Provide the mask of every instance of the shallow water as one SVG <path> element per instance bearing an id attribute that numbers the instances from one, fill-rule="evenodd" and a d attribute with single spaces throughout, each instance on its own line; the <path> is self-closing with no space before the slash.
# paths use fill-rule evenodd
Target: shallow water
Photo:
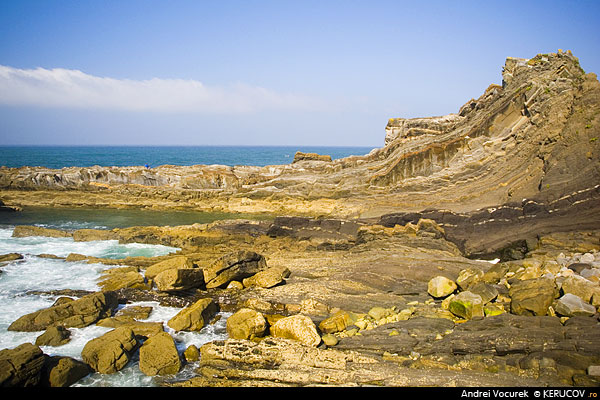
<path id="1" fill-rule="evenodd" d="M 36 338 L 44 332 L 13 332 L 7 330 L 8 326 L 21 316 L 52 305 L 57 297 L 48 295 L 34 295 L 27 292 L 66 289 L 96 291 L 101 289 L 96 284 L 102 270 L 119 266 L 110 266 L 37 257 L 41 254 L 52 254 L 62 257 L 75 253 L 104 258 L 120 259 L 131 256 L 145 256 L 150 257 L 168 254 L 180 250 L 169 246 L 138 244 L 119 244 L 117 240 L 82 242 L 76 242 L 71 238 L 58 238 L 38 237 L 12 238 L 14 226 L 5 219 L 0 221 L 0 254 L 16 252 L 24 255 L 24 259 L 11 262 L 0 267 L 0 349 L 13 348 L 25 342 L 35 343 Z M 129 225 L 122 221 L 137 222 L 149 222 L 154 217 L 140 221 L 135 219 L 136 214 L 119 214 L 119 218 L 102 220 L 108 224 L 104 225 L 94 218 L 85 218 L 96 214 L 83 212 L 70 213 L 71 219 L 66 219 L 64 213 L 49 214 L 47 210 L 42 213 L 38 211 L 38 215 L 46 216 L 37 225 L 61 229 L 102 228 Z M 145 376 L 139 369 L 138 360 L 134 358 L 123 370 L 116 374 L 106 375 L 94 373 L 76 383 L 76 386 L 154 386 L 158 384 L 157 378 Z M 201 332 L 174 332 L 164 323 L 164 329 L 175 339 L 177 348 L 182 352 L 192 343 L 198 347 L 207 342 L 226 338 L 225 324 L 228 314 L 223 313 L 218 323 L 205 327 Z M 45 354 L 69 356 L 81 361 L 81 351 L 88 341 L 103 334 L 111 329 L 93 325 L 83 328 L 71 328 L 71 342 L 60 347 L 42 346 Z M 167 321 L 182 309 L 173 307 L 164 307 L 155 302 L 141 302 L 126 305 L 148 305 L 154 307 L 148 322 Z M 191 363 L 178 374 L 167 379 L 184 379 L 190 377 L 195 366 Z M 31 225 L 30 214 L 20 218 Z"/>

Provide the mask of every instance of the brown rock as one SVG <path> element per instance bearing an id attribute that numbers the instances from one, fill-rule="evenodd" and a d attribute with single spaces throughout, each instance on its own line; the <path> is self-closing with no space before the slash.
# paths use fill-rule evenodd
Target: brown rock
<path id="1" fill-rule="evenodd" d="M 62 326 L 51 326 L 41 335 L 37 338 L 35 344 L 38 346 L 60 346 L 69 342 L 71 334 L 70 331 Z"/>
<path id="2" fill-rule="evenodd" d="M 547 315 L 549 307 L 558 295 L 558 291 L 553 280 L 548 278 L 542 277 L 543 278 L 531 279 L 523 281 L 518 281 L 512 285 L 509 291 L 509 295 L 511 299 L 511 303 L 510 307 L 513 314 L 522 315 Z"/>
<path id="3" fill-rule="evenodd" d="M 42 372 L 42 386 L 53 387 L 68 387 L 75 383 L 89 374 L 93 372 L 93 371 L 87 364 L 69 357 L 53 356 L 47 358 L 47 359 Z"/>
<path id="4" fill-rule="evenodd" d="M 144 374 L 149 376 L 175 374 L 181 369 L 181 362 L 173 338 L 167 332 L 163 332 L 153 336 L 143 343 L 140 349 L 140 355 L 139 368 Z"/>
<path id="5" fill-rule="evenodd" d="M 44 355 L 40 348 L 30 343 L 24 343 L 13 349 L 5 349 L 0 351 L 0 387 L 27 387 L 36 386 L 40 383 L 41 377 L 41 373 L 45 359 Z"/>
<path id="6" fill-rule="evenodd" d="M 187 257 L 183 256 L 176 256 L 160 262 L 154 264 L 148 267 L 145 272 L 146 279 L 154 279 L 158 274 L 162 272 L 170 269 L 189 268 L 193 268 L 194 266 L 193 262 Z"/>
<path id="7" fill-rule="evenodd" d="M 207 288 L 215 288 L 227 285 L 230 281 L 235 280 L 239 281 L 251 276 L 267 268 L 266 260 L 262 255 L 249 251 L 240 251 L 227 254 L 220 258 L 204 270 L 204 277 Z"/>
<path id="8" fill-rule="evenodd" d="M 7 329 L 11 331 L 26 331 L 30 332 L 44 330 L 52 326 L 61 325 L 65 327 L 82 327 L 87 326 L 107 316 L 111 315 L 113 309 L 117 307 L 118 301 L 117 296 L 112 292 L 97 292 L 72 301 L 64 304 L 54 306 L 24 315 L 11 324 Z"/>
<path id="9" fill-rule="evenodd" d="M 265 333 L 267 329 L 267 322 L 264 316 L 260 312 L 247 308 L 242 308 L 236 312 L 227 319 L 226 327 L 229 337 L 235 339 L 252 339 L 256 337 L 262 337 Z"/>
<path id="10" fill-rule="evenodd" d="M 123 368 L 129 362 L 130 358 L 137 346 L 138 342 L 133 331 L 129 328 L 125 327 L 118 327 L 97 338 L 90 340 L 84 347 L 81 354 L 83 361 L 96 371 L 100 373 L 107 374 L 115 373 Z"/>
<path id="11" fill-rule="evenodd" d="M 185 308 L 168 321 L 167 325 L 177 331 L 197 331 L 203 328 L 218 311 L 218 306 L 209 298 L 199 300 L 195 303 Z"/>
<path id="12" fill-rule="evenodd" d="M 250 277 L 243 280 L 243 287 L 253 287 L 270 288 L 275 286 L 282 282 L 290 276 L 290 272 L 288 268 L 284 267 L 270 267 L 265 270 L 261 271 L 254 275 Z"/>
<path id="13" fill-rule="evenodd" d="M 159 291 L 170 292 L 176 292 L 194 288 L 198 288 L 204 285 L 204 274 L 201 268 L 178 268 L 176 269 L 170 269 L 160 272 L 154 279 L 154 283 Z"/>

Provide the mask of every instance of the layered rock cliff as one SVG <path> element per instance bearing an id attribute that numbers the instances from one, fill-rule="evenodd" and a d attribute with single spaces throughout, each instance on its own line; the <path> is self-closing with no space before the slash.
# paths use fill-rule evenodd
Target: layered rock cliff
<path id="1" fill-rule="evenodd" d="M 600 118 L 600 85 L 595 74 L 585 73 L 572 53 L 559 51 L 551 54 L 540 54 L 530 59 L 508 58 L 502 72 L 502 85 L 491 84 L 479 98 L 470 100 L 454 114 L 438 117 L 409 119 L 391 118 L 386 127 L 385 146 L 364 155 L 330 161 L 327 157 L 300 157 L 291 164 L 261 167 L 245 166 L 161 166 L 153 169 L 108 167 L 49 169 L 37 167 L 0 168 L 1 197 L 7 204 L 19 206 L 35 205 L 182 208 L 210 211 L 258 212 L 351 218 L 379 218 L 383 224 L 407 223 L 420 216 L 436 220 L 466 254 L 489 253 L 547 232 L 594 229 L 600 226 Z"/>

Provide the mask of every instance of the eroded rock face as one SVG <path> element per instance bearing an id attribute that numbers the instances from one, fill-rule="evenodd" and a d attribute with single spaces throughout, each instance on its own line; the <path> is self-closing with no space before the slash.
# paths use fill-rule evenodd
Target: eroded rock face
<path id="1" fill-rule="evenodd" d="M 174 374 L 180 371 L 181 365 L 181 361 L 173 339 L 166 331 L 149 338 L 140 348 L 140 361 L 139 368 L 144 374 L 149 376 Z"/>
<path id="2" fill-rule="evenodd" d="M 25 343 L 13 349 L 5 349 L 0 351 L 0 386 L 5 387 L 26 387 L 37 386 L 41 379 L 41 373 L 44 362 L 44 355 L 40 348 L 30 343 Z"/>
<path id="3" fill-rule="evenodd" d="M 240 251 L 228 254 L 213 262 L 210 266 L 203 268 L 205 283 L 207 288 L 216 288 L 222 286 L 226 286 L 229 282 L 234 280 L 238 281 L 251 276 L 267 268 L 264 256 L 253 252 L 245 251 Z"/>

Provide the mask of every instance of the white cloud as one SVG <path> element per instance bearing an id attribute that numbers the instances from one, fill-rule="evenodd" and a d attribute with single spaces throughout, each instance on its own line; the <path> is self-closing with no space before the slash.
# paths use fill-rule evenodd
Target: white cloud
<path id="1" fill-rule="evenodd" d="M 260 87 L 238 84 L 225 87 L 209 87 L 196 80 L 170 79 L 155 78 L 147 80 L 118 79 L 94 76 L 80 71 L 59 68 L 53 69 L 19 69 L 0 65 L 0 104 L 18 106 L 32 106 L 61 108 L 104 109 L 135 111 L 213 113 L 246 113 L 267 110 L 317 110 L 323 107 L 320 101 L 306 96 L 279 93 Z"/>

